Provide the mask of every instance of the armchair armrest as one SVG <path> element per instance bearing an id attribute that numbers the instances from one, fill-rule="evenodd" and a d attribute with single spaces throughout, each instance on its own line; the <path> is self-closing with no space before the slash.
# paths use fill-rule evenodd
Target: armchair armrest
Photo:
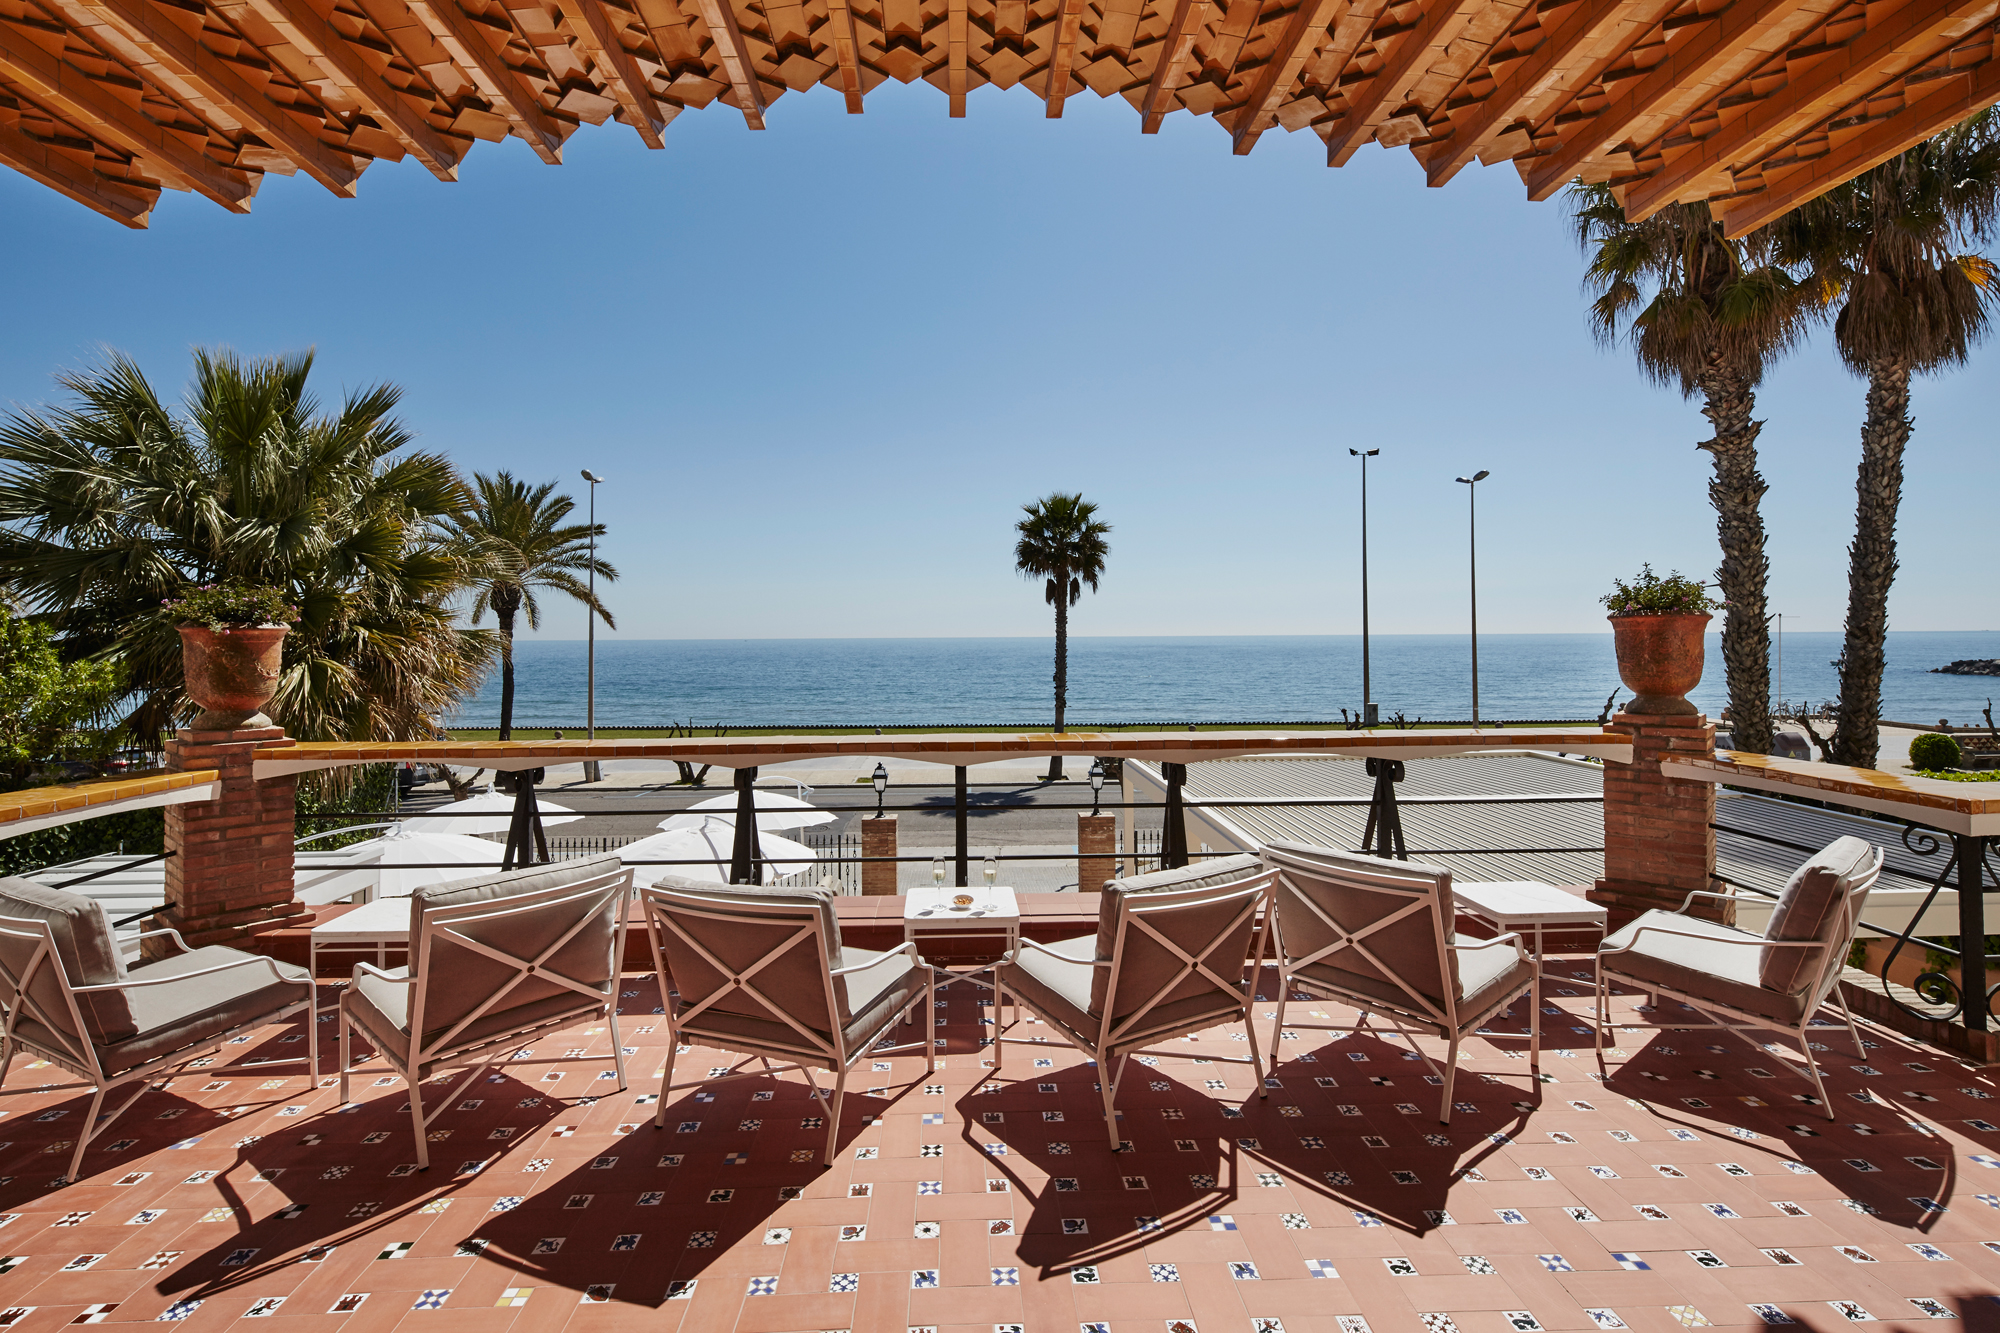
<path id="1" fill-rule="evenodd" d="M 181 953 L 194 951 L 185 942 L 176 928 L 169 927 L 123 935 L 114 933 L 114 940 L 121 945 L 164 935 L 170 937 Z"/>
<path id="2" fill-rule="evenodd" d="M 253 955 L 214 966 L 167 977 L 130 980 L 86 986 L 71 986 L 72 993 L 84 994 L 126 990 L 170 984 L 248 966 L 264 966 L 270 971 L 273 980 L 293 984 L 308 984 L 304 982 L 294 982 L 279 971 L 275 960 L 264 956 Z"/>
<path id="3" fill-rule="evenodd" d="M 1695 898 L 1712 898 L 1740 903 L 1748 900 L 1739 894 L 1697 890 L 1687 894 L 1680 908 L 1676 910 L 1677 914 L 1685 914 Z M 1768 901 L 1773 905 L 1778 901 L 1774 898 Z"/>
<path id="4" fill-rule="evenodd" d="M 414 985 L 418 979 L 415 975 L 397 977 L 373 965 L 364 962 L 355 964 L 352 973 L 352 980 L 358 981 L 364 973 L 382 981 L 393 984 Z"/>
<path id="5" fill-rule="evenodd" d="M 1032 939 L 1022 938 L 1018 948 L 1002 956 L 999 961 L 1003 963 L 1015 963 L 1023 950 L 1031 948 L 1064 962 L 1073 964 L 1086 963 L 1095 968 L 1107 968 L 1111 966 L 1111 960 L 1091 960 L 1079 959 L 1060 954 Z"/>
<path id="6" fill-rule="evenodd" d="M 1599 951 L 1599 957 L 1625 952 L 1635 948 L 1641 935 L 1655 933 L 1738 947 L 1777 948 L 1789 947 L 1818 949 L 1827 947 L 1827 942 L 1818 940 L 1800 940 L 1796 941 L 1772 940 L 1744 933 L 1735 938 L 1696 931 L 1679 930 L 1659 925 L 1644 925 L 1635 931 L 1631 942 L 1615 948 L 1601 944 Z"/>
<path id="7" fill-rule="evenodd" d="M 915 941 L 906 941 L 890 950 L 885 951 L 881 956 L 868 962 L 830 970 L 829 975 L 833 977 L 840 977 L 878 965 L 885 958 L 901 953 L 908 953 L 914 961 L 922 961 L 916 957 Z"/>

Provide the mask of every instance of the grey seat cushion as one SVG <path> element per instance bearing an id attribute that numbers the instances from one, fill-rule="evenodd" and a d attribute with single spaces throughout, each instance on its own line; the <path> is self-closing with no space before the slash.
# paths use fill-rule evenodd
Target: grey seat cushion
<path id="1" fill-rule="evenodd" d="M 1875 848 L 1859 837 L 1843 836 L 1822 849 L 1797 869 L 1789 879 L 1769 919 L 1764 938 L 1775 941 L 1820 940 L 1839 927 L 1839 908 L 1860 878 L 1874 862 Z M 1794 948 L 1768 948 L 1762 951 L 1759 984 L 1768 989 L 1786 993 L 1805 988 L 1816 976 L 1821 957 L 1817 951 Z"/>
<path id="2" fill-rule="evenodd" d="M 103 1049 L 106 1072 L 118 1074 L 238 1027 L 264 1021 L 288 1006 L 309 1001 L 313 991 L 305 968 L 269 960 L 223 946 L 209 946 L 140 966 L 129 973 L 129 981 L 181 978 L 161 984 L 135 987 L 125 992 L 136 1031 L 131 1038 Z M 187 975 L 226 964 L 238 964 L 206 976 Z M 283 980 L 273 978 L 270 967 L 275 966 Z"/>
<path id="3" fill-rule="evenodd" d="M 1762 937 L 1715 922 L 1678 913 L 1652 909 L 1604 940 L 1598 964 L 1604 972 L 1721 1003 L 1745 1012 L 1783 1022 L 1796 1023 L 1806 1017 L 1804 992 L 1785 994 L 1761 986 Z M 1690 934 L 1665 934 L 1646 927 L 1661 927 Z M 1630 945 L 1629 952 L 1607 952 Z M 1801 949 L 1794 952 L 1811 955 L 1817 951 Z"/>
<path id="4" fill-rule="evenodd" d="M 102 985 L 125 979 L 128 973 L 102 904 L 95 899 L 14 877 L 0 878 L 0 918 L 46 923 L 70 983 L 74 986 Z M 100 1045 L 130 1039 L 139 1030 L 122 992 L 77 997 L 90 1040 Z M 30 999 L 66 1032 L 68 1025 L 68 1007 L 55 976 L 46 973 L 30 985 Z M 20 975 L 34 951 L 35 941 L 0 935 L 0 958 L 9 974 Z M 0 979 L 0 1004 L 11 1006 L 15 1000 L 7 983 Z M 85 1034 L 67 1033 L 72 1039 Z"/>
<path id="5" fill-rule="evenodd" d="M 1100 1022 L 1089 1012 L 1093 974 L 1110 970 L 1092 966 L 1099 938 L 1091 934 L 1049 943 L 1040 948 L 1020 947 L 1009 961 L 999 964 L 997 981 L 1010 993 L 1020 998 L 1044 1020 L 1064 1029 L 1072 1039 L 1094 1048 L 1100 1033 Z"/>

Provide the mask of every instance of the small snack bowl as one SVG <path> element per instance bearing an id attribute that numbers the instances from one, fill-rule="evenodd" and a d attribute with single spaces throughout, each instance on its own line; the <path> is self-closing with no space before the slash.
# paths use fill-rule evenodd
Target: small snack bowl
<path id="1" fill-rule="evenodd" d="M 951 907 L 955 910 L 968 910 L 973 906 L 974 900 L 973 896 L 967 893 L 961 893 L 954 896 L 951 901 Z"/>

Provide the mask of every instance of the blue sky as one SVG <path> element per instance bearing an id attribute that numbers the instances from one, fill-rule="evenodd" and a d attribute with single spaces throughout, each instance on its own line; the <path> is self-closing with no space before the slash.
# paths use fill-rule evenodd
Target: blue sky
<path id="1" fill-rule="evenodd" d="M 1383 449 L 1369 470 L 1373 627 L 1380 632 L 1460 632 L 1465 624 L 1466 491 L 1451 478 L 1488 467 L 1480 492 L 1480 627 L 1495 633 L 1602 629 L 1599 593 L 1642 561 L 1706 574 L 1717 560 L 1697 406 L 1642 382 L 1626 353 L 1597 351 L 1583 326 L 1578 260 L 1558 204 L 1528 204 L 1512 168 L 1474 168 L 1434 191 L 1405 151 L 1369 149 L 1331 172 L 1316 137 L 1273 130 L 1243 159 L 1214 122 L 1177 113 L 1148 138 L 1125 103 L 1075 97 L 1057 122 L 1027 93 L 981 89 L 957 122 L 935 89 L 884 84 L 856 118 L 826 89 L 778 101 L 762 134 L 721 104 L 679 117 L 656 153 L 618 124 L 581 131 L 553 169 L 516 141 L 478 147 L 449 187 L 412 162 L 373 166 L 350 201 L 302 178 L 270 178 L 248 219 L 180 194 L 165 197 L 150 232 L 131 233 L 11 173 L 0 172 L 0 227 L 16 260 L 0 347 L 0 400 L 47 402 L 51 373 L 120 347 L 176 389 L 194 344 L 266 353 L 315 345 L 324 394 L 386 378 L 405 386 L 405 421 L 464 468 L 564 480 L 595 468 L 623 638 L 1046 634 L 1041 593 L 1012 574 L 1011 526 L 1022 503 L 1054 489 L 1083 490 L 1115 528 L 1104 588 L 1077 610 L 1078 634 L 1357 633 L 1357 472 L 1348 447 Z M 1837 366 L 1823 338 L 1778 367 L 1759 398 L 1774 606 L 1801 630 L 1840 627 L 1863 386 Z M 2000 627 L 1980 516 L 2000 481 L 1990 347 L 1968 370 L 1918 383 L 1892 629 Z M 582 637 L 581 615 L 552 607 L 547 637 Z"/>

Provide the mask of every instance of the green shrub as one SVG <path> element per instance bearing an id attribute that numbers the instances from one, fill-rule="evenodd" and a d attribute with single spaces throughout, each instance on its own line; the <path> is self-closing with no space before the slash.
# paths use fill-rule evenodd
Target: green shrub
<path id="1" fill-rule="evenodd" d="M 1910 744 L 1909 755 L 1911 766 L 1916 769 L 1935 770 L 1960 767 L 1963 760 L 1963 752 L 1958 742 L 1948 735 L 1937 733 L 1926 733 L 1916 737 Z"/>
<path id="2" fill-rule="evenodd" d="M 1721 607 L 1723 603 L 1710 599 L 1703 584 L 1674 571 L 1664 578 L 1657 575 L 1648 562 L 1637 577 L 1630 582 L 1614 578 L 1614 590 L 1600 599 L 1613 616 L 1679 614 L 1702 614 Z"/>

